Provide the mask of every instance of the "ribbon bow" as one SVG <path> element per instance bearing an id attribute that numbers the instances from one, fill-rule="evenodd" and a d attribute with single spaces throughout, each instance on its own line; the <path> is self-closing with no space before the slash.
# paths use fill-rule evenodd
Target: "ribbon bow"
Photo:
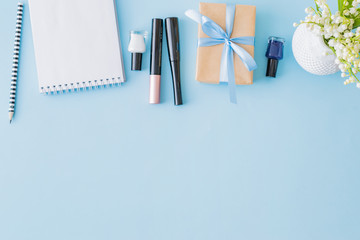
<path id="1" fill-rule="evenodd" d="M 244 49 L 235 43 L 246 45 L 254 45 L 254 37 L 250 36 L 234 38 L 230 38 L 232 33 L 236 7 L 232 4 L 228 4 L 226 7 L 226 32 L 217 24 L 214 21 L 194 10 L 187 10 L 185 13 L 189 18 L 200 24 L 204 33 L 211 38 L 200 38 L 198 43 L 199 47 L 204 47 L 224 44 L 224 47 L 222 55 L 220 70 L 220 82 L 228 82 L 230 94 L 230 100 L 233 104 L 237 102 L 236 95 L 236 88 L 234 66 L 234 58 L 233 53 L 235 52 L 241 59 L 248 71 L 252 71 L 256 69 L 257 65 L 253 57 Z"/>

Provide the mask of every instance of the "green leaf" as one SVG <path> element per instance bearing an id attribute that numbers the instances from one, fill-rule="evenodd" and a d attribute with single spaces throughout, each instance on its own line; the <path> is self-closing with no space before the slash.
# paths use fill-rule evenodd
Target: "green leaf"
<path id="1" fill-rule="evenodd" d="M 356 19 L 354 23 L 353 28 L 354 29 L 360 26 L 360 19 Z"/>
<path id="2" fill-rule="evenodd" d="M 315 0 L 316 10 L 321 17 L 322 15 L 322 11 L 321 13 L 320 8 L 316 1 Z"/>
<path id="3" fill-rule="evenodd" d="M 338 8 L 340 12 L 341 14 L 343 10 L 343 1 L 345 0 L 338 0 Z"/>

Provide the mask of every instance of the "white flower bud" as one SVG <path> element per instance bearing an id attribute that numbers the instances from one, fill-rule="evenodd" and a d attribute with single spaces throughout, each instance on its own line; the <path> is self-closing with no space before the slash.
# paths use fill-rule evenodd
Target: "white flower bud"
<path id="1" fill-rule="evenodd" d="M 315 11 L 311 8 L 306 8 L 305 11 L 305 13 L 310 14 L 311 14 Z"/>

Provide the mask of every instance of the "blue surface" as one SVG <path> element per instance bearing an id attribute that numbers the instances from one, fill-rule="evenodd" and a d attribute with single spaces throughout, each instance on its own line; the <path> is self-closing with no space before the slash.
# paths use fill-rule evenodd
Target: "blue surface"
<path id="1" fill-rule="evenodd" d="M 291 52 L 292 23 L 305 17 L 303 8 L 312 5 L 312 1 L 258 0 L 235 1 L 257 5 L 256 45 L 256 59 L 260 68 L 255 72 L 254 85 L 237 87 L 239 105 L 229 104 L 228 87 L 201 84 L 194 80 L 195 70 L 197 25 L 182 14 L 187 8 L 197 8 L 199 2 L 192 0 L 171 1 L 161 0 L 147 1 L 143 0 L 117 1 L 123 45 L 127 45 L 129 29 L 145 29 L 150 31 L 151 17 L 179 16 L 181 20 L 181 46 L 183 87 L 185 106 L 174 107 L 166 44 L 164 48 L 162 94 L 162 104 L 154 107 L 148 104 L 148 52 L 144 57 L 144 72 L 130 73 L 130 54 L 124 52 L 128 81 L 123 87 L 69 95 L 43 96 L 39 95 L 28 8 L 26 4 L 16 118 L 11 126 L 8 122 L 8 105 L 10 74 L 16 12 L 16 0 L 7 0 L 0 2 L 0 109 L 2 113 L 0 123 L 0 240 L 119 240 L 179 240 L 188 239 L 201 240 L 238 239 L 255 240 L 302 240 L 306 239 L 349 240 L 360 240 L 360 213 L 359 110 L 360 90 L 353 87 L 345 87 L 339 75 L 319 77 L 308 74 L 297 65 Z M 271 35 L 286 37 L 285 58 L 280 63 L 277 79 L 265 79 L 267 38 Z"/>

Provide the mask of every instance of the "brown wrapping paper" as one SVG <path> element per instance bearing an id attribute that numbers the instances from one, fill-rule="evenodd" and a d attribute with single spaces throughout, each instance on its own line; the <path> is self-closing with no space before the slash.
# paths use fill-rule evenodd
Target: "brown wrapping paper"
<path id="1" fill-rule="evenodd" d="M 206 47 L 198 47 L 197 54 L 196 79 L 197 80 L 204 83 L 219 84 L 220 78 L 220 70 L 221 60 L 224 44 Z M 235 18 L 231 38 L 249 36 L 255 36 L 256 6 L 236 5 Z M 200 3 L 199 9 L 200 13 L 210 18 L 226 31 L 226 4 L 210 3 Z M 249 85 L 253 83 L 253 72 L 248 71 L 238 56 L 234 53 L 234 65 L 236 84 L 239 85 Z M 254 57 L 254 46 L 238 44 L 243 48 Z M 199 26 L 199 38 L 208 38 L 208 36 L 202 31 L 201 26 Z"/>

